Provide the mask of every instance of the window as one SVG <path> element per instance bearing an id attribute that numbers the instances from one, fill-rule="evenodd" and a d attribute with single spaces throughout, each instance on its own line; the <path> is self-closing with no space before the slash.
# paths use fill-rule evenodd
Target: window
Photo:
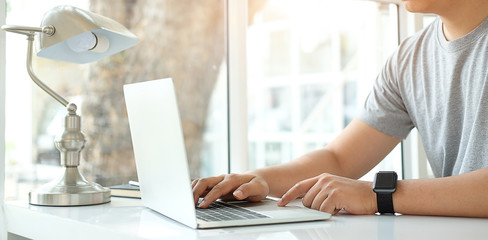
<path id="1" fill-rule="evenodd" d="M 215 175 L 227 172 L 227 102 L 226 23 L 225 18 L 226 4 L 224 0 L 195 1 L 191 0 L 112 1 L 98 0 L 51 0 L 41 1 L 31 0 L 19 1 L 9 0 L 7 4 L 7 24 L 17 25 L 38 26 L 44 12 L 58 5 L 70 5 L 89 10 L 114 19 L 130 29 L 140 39 L 140 43 L 133 48 L 94 63 L 83 65 L 65 63 L 34 57 L 34 70 L 42 81 L 69 100 L 77 103 L 82 120 L 82 128 L 87 136 L 87 143 L 83 151 L 80 168 L 87 179 L 106 186 L 126 183 L 137 178 L 122 89 L 123 84 L 171 77 L 175 82 L 192 177 Z M 32 83 L 25 68 L 25 55 L 27 43 L 24 36 L 7 33 L 6 106 L 6 199 L 26 199 L 29 191 L 51 179 L 60 172 L 59 154 L 53 143 L 54 136 L 61 131 L 65 109 Z"/>
<path id="2" fill-rule="evenodd" d="M 398 43 L 398 4 L 370 1 L 322 1 L 262 0 L 249 2 L 249 23 L 247 31 L 248 136 L 249 146 L 249 159 L 248 168 L 252 169 L 282 163 L 291 160 L 305 153 L 326 146 L 351 121 L 361 108 L 381 68 Z M 393 169 L 401 173 L 401 151 L 398 147 L 380 164 L 379 169 Z"/>

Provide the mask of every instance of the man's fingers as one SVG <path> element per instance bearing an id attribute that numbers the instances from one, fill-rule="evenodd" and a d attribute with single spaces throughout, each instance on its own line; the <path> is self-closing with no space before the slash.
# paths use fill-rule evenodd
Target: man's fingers
<path id="1" fill-rule="evenodd" d="M 224 179 L 224 177 L 223 176 L 219 176 L 217 177 L 213 177 L 201 179 L 197 179 L 192 182 L 193 194 L 195 205 L 198 203 L 199 198 L 208 194 L 208 191 Z"/>
<path id="2" fill-rule="evenodd" d="M 249 181 L 249 176 L 233 174 L 228 174 L 230 175 L 225 175 L 225 176 L 222 181 L 211 187 L 211 188 L 202 201 L 199 205 L 199 207 L 204 208 L 208 207 L 212 202 L 222 197 L 227 195 L 233 191 L 237 188 L 242 184 Z"/>
<path id="3" fill-rule="evenodd" d="M 194 179 L 192 182 L 192 190 L 194 188 L 200 179 Z"/>
<path id="4" fill-rule="evenodd" d="M 248 183 L 242 184 L 241 186 L 236 189 L 233 193 L 234 198 L 239 200 L 243 200 L 246 199 L 250 201 L 259 201 L 263 199 L 268 195 L 269 191 L 268 185 L 255 178 L 254 178 Z"/>
<path id="5" fill-rule="evenodd" d="M 312 198 L 312 202 L 310 206 L 309 204 L 308 206 L 304 204 L 304 205 L 313 209 L 320 210 L 321 207 L 324 202 L 327 198 L 328 197 L 327 193 L 323 192 L 324 191 L 320 191 L 316 193 L 314 194 L 316 195 L 310 196 Z M 310 193 L 309 191 L 304 198 L 305 199 Z"/>
<path id="6" fill-rule="evenodd" d="M 307 191 L 306 195 L 305 193 L 302 200 L 302 204 L 306 207 L 313 208 L 313 205 L 316 198 L 320 193 L 321 189 L 318 185 L 319 184 L 315 184 Z"/>
<path id="7" fill-rule="evenodd" d="M 290 202 L 295 199 L 299 197 L 303 197 L 316 182 L 316 178 L 312 178 L 300 182 L 298 183 L 287 191 L 282 197 L 278 203 L 279 206 L 285 206 Z"/>
<path id="8" fill-rule="evenodd" d="M 319 208 L 316 209 L 323 212 L 326 212 L 331 214 L 334 215 L 338 213 L 341 209 L 337 209 L 335 204 L 334 204 L 330 198 L 326 199 L 325 199 L 321 204 Z"/>
<path id="9" fill-rule="evenodd" d="M 198 206 L 198 207 L 202 208 L 206 208 L 207 207 L 214 201 L 227 194 L 231 189 L 228 188 L 230 187 L 226 185 L 226 182 L 221 182 L 216 185 L 209 191 L 208 192 Z"/>

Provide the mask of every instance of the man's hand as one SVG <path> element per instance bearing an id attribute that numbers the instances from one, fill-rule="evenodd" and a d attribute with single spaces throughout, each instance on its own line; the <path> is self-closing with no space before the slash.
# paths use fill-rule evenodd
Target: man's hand
<path id="1" fill-rule="evenodd" d="M 315 177 L 301 181 L 286 192 L 278 203 L 279 206 L 284 206 L 293 200 L 299 197 L 303 197 L 302 202 L 304 206 L 314 209 L 334 214 L 343 209 L 352 214 L 374 214 L 377 210 L 376 195 L 373 191 L 371 182 L 360 181 L 328 174 L 322 174 Z"/>
<path id="2" fill-rule="evenodd" d="M 219 198 L 227 200 L 234 199 L 240 200 L 257 201 L 263 200 L 269 194 L 269 187 L 265 180 L 255 175 L 247 174 L 227 174 L 219 176 L 197 179 L 192 182 L 193 194 L 195 205 L 198 204 L 199 197 L 204 197 L 198 207 L 205 208 Z"/>

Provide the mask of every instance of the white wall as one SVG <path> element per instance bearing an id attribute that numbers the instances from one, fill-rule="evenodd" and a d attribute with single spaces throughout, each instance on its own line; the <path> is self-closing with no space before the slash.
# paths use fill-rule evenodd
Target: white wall
<path id="1" fill-rule="evenodd" d="M 5 168 L 5 93 L 6 95 L 5 86 L 6 78 L 5 80 L 6 53 L 6 45 L 5 47 L 6 40 L 5 35 L 5 31 L 0 30 L 0 54 L 0 74 L 0 239 L 6 239 L 6 224 L 5 217 L 3 209 L 4 197 Z M 6 0 L 0 0 L 0 26 L 5 24 L 6 12 Z"/>

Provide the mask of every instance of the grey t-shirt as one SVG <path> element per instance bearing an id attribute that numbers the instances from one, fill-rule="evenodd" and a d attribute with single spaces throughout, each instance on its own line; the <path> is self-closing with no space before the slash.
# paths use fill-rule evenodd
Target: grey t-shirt
<path id="1" fill-rule="evenodd" d="M 442 29 L 442 21 L 438 18 L 425 29 L 404 41 L 389 59 L 377 79 L 373 89 L 366 100 L 360 119 L 371 126 L 391 136 L 405 138 L 415 126 L 419 131 L 430 163 L 436 177 L 456 175 L 483 168 L 488 166 L 488 18 L 483 21 L 481 25 L 464 37 L 451 41 L 446 41 Z"/>

